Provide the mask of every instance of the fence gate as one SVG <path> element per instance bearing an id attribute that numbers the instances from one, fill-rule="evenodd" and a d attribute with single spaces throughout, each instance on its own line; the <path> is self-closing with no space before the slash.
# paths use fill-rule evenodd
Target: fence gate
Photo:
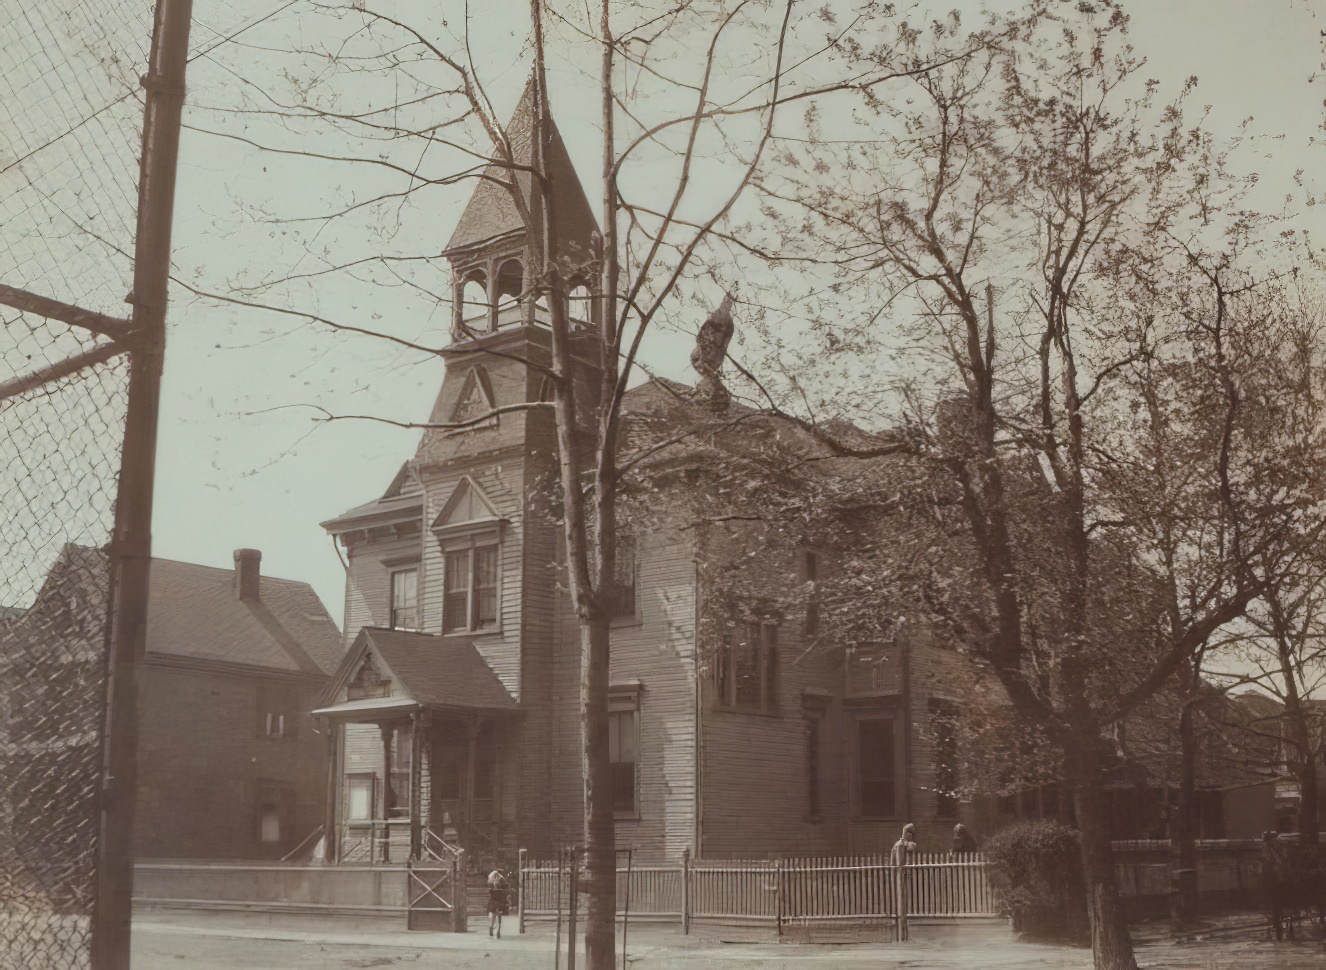
<path id="1" fill-rule="evenodd" d="M 406 867 L 407 889 L 407 929 L 412 930 L 463 931 L 465 916 L 458 887 L 461 876 L 454 860 L 448 861 L 411 862 Z"/>

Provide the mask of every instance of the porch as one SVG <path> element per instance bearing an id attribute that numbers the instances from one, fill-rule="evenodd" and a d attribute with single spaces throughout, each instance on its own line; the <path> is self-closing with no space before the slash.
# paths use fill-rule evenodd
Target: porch
<path id="1" fill-rule="evenodd" d="M 465 869 L 486 871 L 506 855 L 515 863 L 516 764 L 520 710 L 470 643 L 444 643 L 445 638 L 374 629 L 363 631 L 329 703 L 313 712 L 327 727 L 329 766 L 323 862 L 387 866 L 459 856 Z"/>

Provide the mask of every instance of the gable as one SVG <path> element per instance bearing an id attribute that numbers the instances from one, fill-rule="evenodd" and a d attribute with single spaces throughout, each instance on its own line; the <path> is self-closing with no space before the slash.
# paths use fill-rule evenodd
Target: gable
<path id="1" fill-rule="evenodd" d="M 497 417 L 491 414 L 496 405 L 490 379 L 485 369 L 480 365 L 475 365 L 468 371 L 460 394 L 450 416 L 450 423 L 457 424 L 474 421 L 473 427 L 491 427 L 497 424 Z M 486 415 L 490 415 L 487 420 L 479 420 Z"/>
<path id="2" fill-rule="evenodd" d="M 461 531 L 473 527 L 491 527 L 502 520 L 492 502 L 478 485 L 468 477 L 462 477 L 431 526 L 434 531 Z"/>

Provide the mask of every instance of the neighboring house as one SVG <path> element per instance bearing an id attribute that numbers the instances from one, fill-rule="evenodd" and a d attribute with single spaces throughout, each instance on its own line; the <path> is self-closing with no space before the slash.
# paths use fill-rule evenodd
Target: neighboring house
<path id="1" fill-rule="evenodd" d="M 96 550 L 67 544 L 56 558 L 31 606 L 0 618 L 0 873 L 28 891 L 35 888 L 78 909 L 90 906 L 95 863 L 102 717 L 104 706 L 104 654 L 108 568 L 105 556 Z"/>
<path id="2" fill-rule="evenodd" d="M 316 734 L 309 713 L 343 651 L 340 633 L 311 587 L 304 583 L 260 576 L 260 553 L 239 549 L 234 571 L 159 559 L 152 560 L 145 651 L 138 672 L 138 775 L 134 851 L 141 859 L 280 858 L 316 836 L 326 798 L 326 739 Z M 105 684 L 106 616 L 110 561 L 103 550 L 70 544 L 58 556 L 31 608 L 0 621 L 0 822 L 17 852 L 45 858 L 39 869 L 95 846 Z"/>
<path id="3" fill-rule="evenodd" d="M 261 552 L 240 548 L 232 571 L 157 558 L 152 561 L 145 651 L 139 674 L 138 792 L 134 848 L 138 858 L 237 859 L 281 858 L 312 838 L 322 823 L 326 794 L 326 738 L 317 734 L 308 714 L 343 654 L 341 634 L 309 584 L 260 575 Z"/>
<path id="4" fill-rule="evenodd" d="M 814 592 L 819 577 L 836 567 L 835 550 L 813 548 L 739 524 L 696 529 L 695 495 L 704 491 L 710 452 L 693 448 L 660 467 L 647 521 L 621 544 L 610 676 L 610 748 L 618 846 L 634 848 L 637 859 L 678 859 L 685 849 L 703 857 L 886 852 L 906 820 L 919 823 L 923 844 L 946 848 L 959 811 L 951 765 L 954 652 L 916 632 L 886 647 L 817 645 Z M 481 865 L 525 847 L 537 855 L 580 839 L 583 828 L 579 726 L 580 634 L 564 588 L 565 557 L 556 508 L 555 428 L 548 409 L 512 410 L 461 430 L 430 429 L 382 496 L 322 523 L 344 548 L 348 564 L 344 627 L 349 649 L 315 712 L 333 738 L 329 860 L 404 859 L 423 850 L 430 835 L 460 844 Z M 548 360 L 549 339 L 545 309 L 519 296 L 527 289 L 525 233 L 506 194 L 486 179 L 480 182 L 444 252 L 453 266 L 456 315 L 431 423 L 462 423 L 501 406 L 547 399 L 540 374 L 521 359 Z M 547 157 L 559 190 L 559 256 L 583 266 L 595 224 L 559 137 L 554 132 Z M 656 380 L 627 395 L 628 426 L 664 425 L 691 406 L 683 389 Z M 528 153 L 528 98 L 511 124 L 518 151 Z M 594 313 L 575 289 L 570 309 L 573 320 L 590 321 Z M 738 560 L 752 594 L 737 595 L 730 581 Z M 582 375 L 592 373 L 591 342 L 577 364 Z"/>
<path id="5" fill-rule="evenodd" d="M 1282 765 L 1277 765 L 1277 744 L 1267 733 L 1268 724 L 1277 716 L 1278 703 L 1262 694 L 1228 694 L 1208 684 L 1194 717 L 1196 810 L 1192 821 L 1195 837 L 1202 839 L 1253 839 L 1274 825 L 1286 784 Z M 1184 700 L 1167 687 L 1144 703 L 1124 721 L 1110 726 L 1101 739 L 1105 776 L 1106 811 L 1114 840 L 1167 839 L 1173 832 L 1171 821 L 1178 808 L 1181 753 L 1179 714 Z M 1072 808 L 1064 802 L 1060 785 L 1054 783 L 1027 788 L 996 798 L 978 799 L 977 820 L 984 832 L 994 832 L 1021 818 L 1071 818 Z"/>
<path id="6" fill-rule="evenodd" d="M 1267 777 L 1272 799 L 1271 810 L 1259 814 L 1263 829 L 1274 828 L 1281 832 L 1298 832 L 1298 811 L 1301 798 L 1298 764 L 1303 756 L 1295 743 L 1282 701 L 1265 693 L 1250 689 L 1232 696 L 1236 714 L 1233 733 L 1240 737 L 1248 761 L 1255 762 Z M 1326 700 L 1309 699 L 1304 701 L 1316 770 L 1319 813 L 1326 811 L 1326 739 L 1322 736 L 1326 721 Z"/>

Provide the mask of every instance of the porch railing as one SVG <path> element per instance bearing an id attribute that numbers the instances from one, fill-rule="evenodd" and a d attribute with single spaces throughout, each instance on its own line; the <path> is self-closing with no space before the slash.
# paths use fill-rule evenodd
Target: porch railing
<path id="1" fill-rule="evenodd" d="M 370 864 L 407 862 L 410 854 L 410 837 L 411 823 L 409 819 L 371 819 L 345 821 L 338 826 L 339 851 L 338 858 L 341 862 Z"/>

